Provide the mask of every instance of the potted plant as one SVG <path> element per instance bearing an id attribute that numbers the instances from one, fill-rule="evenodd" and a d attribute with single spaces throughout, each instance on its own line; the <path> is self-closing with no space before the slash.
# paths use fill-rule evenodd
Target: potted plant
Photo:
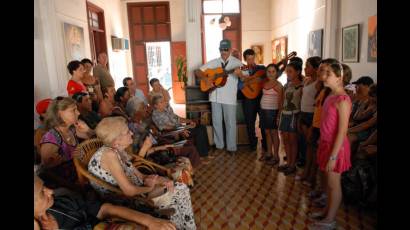
<path id="1" fill-rule="evenodd" d="M 181 55 L 179 56 L 178 56 L 176 60 L 176 64 L 178 80 L 179 82 L 183 82 L 184 83 L 182 87 L 183 88 L 185 88 L 187 86 L 187 82 L 188 78 L 187 77 L 187 73 L 186 58 Z"/>

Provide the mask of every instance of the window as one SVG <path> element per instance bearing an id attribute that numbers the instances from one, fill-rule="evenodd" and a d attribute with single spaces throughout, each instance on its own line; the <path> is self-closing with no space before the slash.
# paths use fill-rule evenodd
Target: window
<path id="1" fill-rule="evenodd" d="M 240 5 L 239 0 L 204 0 L 203 3 L 203 10 L 205 14 L 212 14 L 231 13 L 240 13 Z"/>

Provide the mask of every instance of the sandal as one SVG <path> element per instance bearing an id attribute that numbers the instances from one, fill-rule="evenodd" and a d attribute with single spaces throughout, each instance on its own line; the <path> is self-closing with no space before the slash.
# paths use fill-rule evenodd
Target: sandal
<path id="1" fill-rule="evenodd" d="M 284 173 L 286 176 L 296 173 L 296 167 L 295 166 L 293 167 L 288 167 L 284 172 Z"/>
<path id="2" fill-rule="evenodd" d="M 316 222 L 315 222 L 309 225 L 309 229 L 313 229 L 328 230 L 333 230 L 337 228 L 336 223 L 336 221 L 329 222 L 325 222 L 320 221 Z"/>
<path id="3" fill-rule="evenodd" d="M 325 218 L 325 214 L 321 211 L 315 211 L 317 212 L 312 212 L 308 214 L 308 218 L 312 220 L 320 220 Z"/>
<path id="4" fill-rule="evenodd" d="M 279 160 L 272 157 L 270 157 L 266 160 L 266 164 L 272 166 L 274 166 L 279 163 Z"/>
<path id="5" fill-rule="evenodd" d="M 263 155 L 257 160 L 262 161 L 264 161 L 268 159 L 269 157 L 265 155 Z"/>
<path id="6" fill-rule="evenodd" d="M 286 170 L 289 166 L 286 164 L 284 165 L 278 166 L 278 171 L 280 171 L 281 172 Z"/>

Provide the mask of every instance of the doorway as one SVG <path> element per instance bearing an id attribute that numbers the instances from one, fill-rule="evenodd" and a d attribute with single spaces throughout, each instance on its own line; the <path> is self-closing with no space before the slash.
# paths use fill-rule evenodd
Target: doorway
<path id="1" fill-rule="evenodd" d="M 89 31 L 91 54 L 92 61 L 96 64 L 98 55 L 103 52 L 107 53 L 107 46 L 105 28 L 104 12 L 103 9 L 87 1 L 86 3 L 87 7 L 87 12 Z M 107 68 L 109 68 L 109 64 L 107 64 Z M 108 59 L 108 54 L 107 57 Z"/>

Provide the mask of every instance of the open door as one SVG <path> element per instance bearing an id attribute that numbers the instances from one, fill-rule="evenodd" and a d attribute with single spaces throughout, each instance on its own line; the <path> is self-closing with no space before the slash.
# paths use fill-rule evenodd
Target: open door
<path id="1" fill-rule="evenodd" d="M 184 104 L 185 102 L 185 96 L 184 83 L 178 81 L 178 78 L 176 65 L 176 61 L 179 56 L 181 56 L 186 59 L 186 42 L 182 41 L 180 42 L 172 42 L 171 45 L 172 65 L 172 82 L 173 94 L 174 102 L 177 104 Z"/>

